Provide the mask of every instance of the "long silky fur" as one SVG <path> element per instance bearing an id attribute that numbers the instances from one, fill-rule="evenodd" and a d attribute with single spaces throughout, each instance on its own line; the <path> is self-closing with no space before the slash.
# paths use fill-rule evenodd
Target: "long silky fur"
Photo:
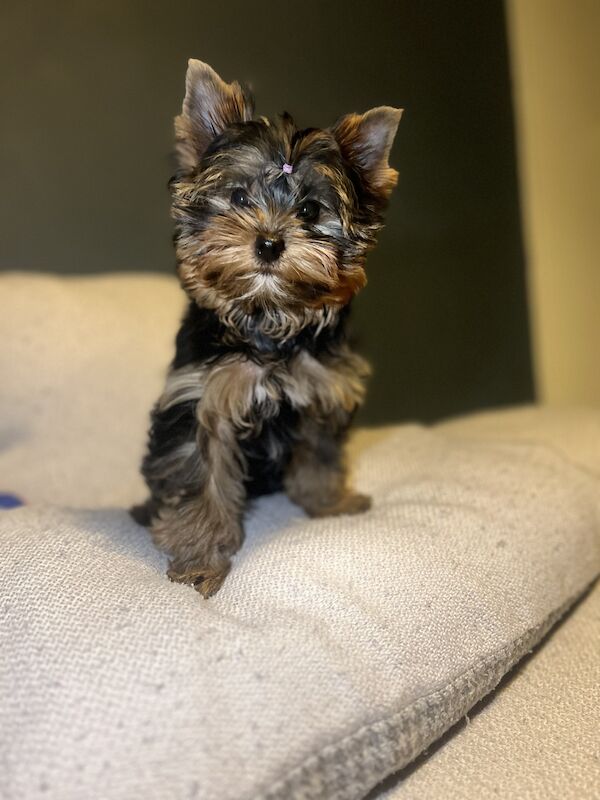
<path id="1" fill-rule="evenodd" d="M 170 577 L 193 584 L 206 596 L 218 590 L 243 539 L 242 516 L 248 497 L 283 489 L 311 514 L 357 512 L 367 507 L 369 500 L 348 490 L 342 447 L 353 414 L 363 399 L 368 364 L 350 350 L 346 327 L 351 298 L 366 284 L 365 259 L 383 223 L 383 212 L 398 174 L 386 163 L 400 112 L 389 107 L 344 117 L 332 129 L 298 129 L 287 113 L 276 120 L 252 119 L 253 100 L 237 83 L 227 84 L 202 62 L 190 62 L 182 115 L 175 120 L 179 168 L 171 183 L 178 276 L 190 302 L 176 341 L 176 351 L 163 392 L 153 410 L 147 452 L 141 468 L 151 494 L 143 514 L 157 545 L 172 556 Z M 272 269 L 258 263 L 255 244 L 260 235 L 278 239 L 286 245 Z M 306 223 L 297 213 L 305 201 L 319 202 L 319 218 Z M 242 186 L 250 204 L 242 208 L 232 203 L 232 191 Z M 284 162 L 294 166 L 291 175 L 283 172 Z"/>

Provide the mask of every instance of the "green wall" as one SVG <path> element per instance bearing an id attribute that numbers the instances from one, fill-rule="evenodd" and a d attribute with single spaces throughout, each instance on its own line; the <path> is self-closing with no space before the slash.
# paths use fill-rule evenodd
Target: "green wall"
<path id="1" fill-rule="evenodd" d="M 342 113 L 388 103 L 406 108 L 391 161 L 401 174 L 379 249 L 369 259 L 369 286 L 355 303 L 355 329 L 362 349 L 376 366 L 363 422 L 434 418 L 482 407 L 527 401 L 533 397 L 504 11 L 499 0 L 414 0 L 410 2 L 219 2 L 38 2 L 3 2 L 0 11 L 0 34 L 2 47 L 0 155 L 3 187 L 0 213 L 0 268 L 85 272 L 112 270 L 174 270 L 166 184 L 170 175 L 171 123 L 180 106 L 187 57 L 193 56 L 209 62 L 227 79 L 239 78 L 255 88 L 258 114 L 289 110 L 301 125 L 327 125 Z"/>

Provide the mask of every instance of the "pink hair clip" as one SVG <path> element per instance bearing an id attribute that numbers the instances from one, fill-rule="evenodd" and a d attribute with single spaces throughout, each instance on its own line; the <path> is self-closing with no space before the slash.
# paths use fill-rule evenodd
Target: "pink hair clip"
<path id="1" fill-rule="evenodd" d="M 284 163 L 282 168 L 284 173 L 290 175 L 293 171 L 293 165 L 289 164 L 287 163 L 288 162 Z"/>

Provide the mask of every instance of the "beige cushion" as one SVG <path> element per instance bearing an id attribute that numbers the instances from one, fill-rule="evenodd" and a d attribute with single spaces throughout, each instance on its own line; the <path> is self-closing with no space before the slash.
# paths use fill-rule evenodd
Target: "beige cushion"
<path id="1" fill-rule="evenodd" d="M 164 579 L 165 559 L 118 506 L 138 498 L 142 488 L 136 473 L 148 408 L 158 387 L 181 302 L 170 281 L 151 277 L 57 279 L 16 277 L 0 279 L 10 313 L 0 324 L 6 346 L 1 354 L 3 449 L 0 453 L 1 489 L 20 492 L 37 505 L 0 515 L 0 567 L 4 621 L 0 635 L 0 795 L 70 799 L 94 796 L 108 798 L 360 798 L 390 773 L 404 766 L 471 709 L 541 637 L 598 574 L 600 562 L 598 524 L 600 413 L 579 411 L 577 417 L 527 409 L 532 435 L 525 436 L 517 413 L 511 427 L 504 414 L 482 432 L 478 419 L 432 429 L 403 425 L 356 441 L 355 482 L 375 498 L 373 511 L 359 517 L 309 521 L 281 495 L 260 500 L 248 521 L 248 538 L 221 593 L 209 601 Z M 48 506 L 52 501 L 79 509 Z M 136 360 L 128 358 L 135 342 Z"/>
<path id="2" fill-rule="evenodd" d="M 151 407 L 160 392 L 166 368 L 173 355 L 173 341 L 183 305 L 182 293 L 172 277 L 157 275 L 116 275 L 60 278 L 50 275 L 0 274 L 0 290 L 4 305 L 0 317 L 0 382 L 0 491 L 20 491 L 26 500 L 71 505 L 124 505 L 145 492 L 138 471 Z"/>
<path id="3" fill-rule="evenodd" d="M 535 657 L 526 658 L 481 704 L 426 753 L 403 771 L 390 777 L 373 792 L 372 800 L 478 800 L 482 797 L 557 798 L 564 800 L 591 800 L 597 797 L 600 784 L 600 612 L 600 586 L 598 582 L 534 653 Z M 576 409 L 525 408 L 477 415 L 451 421 L 441 426 L 446 433 L 488 440 L 502 437 L 530 441 L 542 436 L 550 447 L 558 447 L 571 460 L 582 468 L 598 473 L 598 421 L 596 416 Z"/>
<path id="4" fill-rule="evenodd" d="M 484 798 L 559 798 L 563 800 L 596 800 L 600 780 L 600 582 L 552 633 L 539 649 L 526 659 L 504 680 L 496 691 L 459 723 L 444 740 L 431 746 L 429 753 L 401 772 L 389 778 L 372 796 L 371 800 L 478 800 Z"/>

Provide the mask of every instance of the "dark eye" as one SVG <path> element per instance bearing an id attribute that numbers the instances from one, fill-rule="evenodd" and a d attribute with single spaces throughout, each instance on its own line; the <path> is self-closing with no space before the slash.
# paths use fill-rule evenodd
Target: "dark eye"
<path id="1" fill-rule="evenodd" d="M 240 187 L 236 187 L 233 191 L 231 195 L 231 203 L 239 207 L 250 207 L 251 203 L 247 194 L 246 190 Z"/>
<path id="2" fill-rule="evenodd" d="M 305 200 L 299 207 L 297 211 L 297 216 L 302 220 L 306 222 L 313 222 L 317 220 L 320 212 L 320 206 L 318 202 L 311 200 Z"/>

